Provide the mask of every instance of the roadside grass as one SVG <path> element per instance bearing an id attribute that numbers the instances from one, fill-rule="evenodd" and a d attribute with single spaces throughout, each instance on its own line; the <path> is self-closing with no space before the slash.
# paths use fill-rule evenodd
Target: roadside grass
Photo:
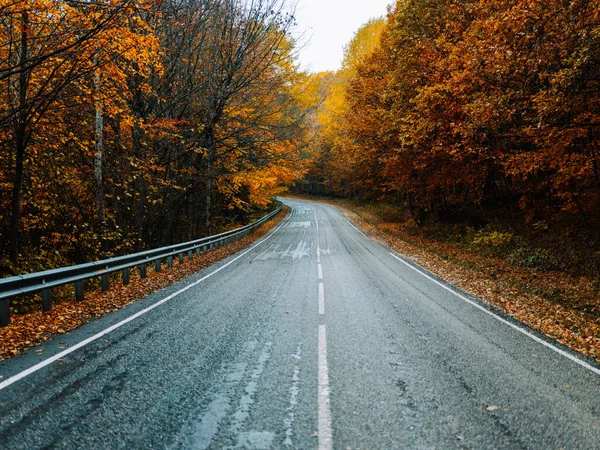
<path id="1" fill-rule="evenodd" d="M 429 223 L 417 225 L 404 208 L 377 202 L 361 204 L 347 200 L 333 199 L 318 199 L 338 208 L 362 230 L 446 281 L 500 308 L 510 315 L 540 332 L 600 362 L 600 255 L 592 245 L 582 249 L 573 236 L 562 236 L 545 223 L 537 223 L 526 229 L 495 220 L 478 229 L 464 224 Z"/>
<path id="2" fill-rule="evenodd" d="M 0 329 L 0 360 L 8 359 L 59 335 L 63 334 L 169 286 L 246 248 L 277 226 L 289 214 L 289 208 L 284 206 L 283 210 L 273 219 L 239 240 L 190 259 L 185 258 L 182 264 L 175 257 L 172 270 L 163 266 L 161 272 L 156 272 L 152 264 L 147 267 L 147 278 L 141 279 L 137 270 L 132 270 L 129 285 L 122 285 L 119 273 L 111 278 L 111 289 L 105 293 L 101 292 L 99 281 L 86 283 L 86 299 L 80 303 L 75 301 L 74 286 L 65 286 L 60 289 L 53 290 L 54 307 L 51 311 L 43 313 L 38 306 L 41 300 L 34 295 L 25 302 L 29 305 L 37 305 L 27 308 L 27 313 L 11 315 L 11 324 Z"/>

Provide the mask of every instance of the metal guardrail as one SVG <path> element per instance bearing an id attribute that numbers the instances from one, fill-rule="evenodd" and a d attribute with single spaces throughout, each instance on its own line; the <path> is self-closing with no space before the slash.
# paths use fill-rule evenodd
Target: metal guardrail
<path id="1" fill-rule="evenodd" d="M 76 296 L 77 301 L 84 301 L 84 281 L 94 278 L 101 278 L 102 291 L 107 291 L 109 287 L 109 275 L 121 271 L 123 284 L 129 284 L 129 270 L 134 267 L 139 267 L 140 276 L 145 279 L 147 265 L 153 263 L 157 272 L 161 272 L 161 267 L 165 260 L 169 268 L 172 267 L 173 259 L 176 255 L 181 263 L 184 259 L 185 254 L 190 260 L 194 254 L 199 255 L 228 243 L 238 240 L 271 219 L 281 211 L 283 205 L 279 202 L 278 206 L 274 211 L 251 224 L 220 234 L 196 240 L 128 255 L 67 267 L 0 279 L 0 326 L 7 326 L 10 322 L 10 299 L 22 295 L 42 292 L 42 308 L 44 312 L 52 309 L 51 289 L 57 287 L 69 284 L 75 284 Z"/>

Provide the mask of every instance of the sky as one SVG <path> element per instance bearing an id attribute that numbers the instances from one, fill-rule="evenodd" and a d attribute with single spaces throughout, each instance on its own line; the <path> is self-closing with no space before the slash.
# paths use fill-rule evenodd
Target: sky
<path id="1" fill-rule="evenodd" d="M 299 51 L 299 59 L 302 69 L 316 72 L 340 69 L 343 53 L 343 47 L 350 41 L 357 30 L 371 18 L 379 17 L 386 15 L 386 7 L 394 0 L 297 0 L 298 4 L 296 11 L 298 25 L 296 32 L 301 34 L 300 43 L 304 42 L 303 48 Z"/>

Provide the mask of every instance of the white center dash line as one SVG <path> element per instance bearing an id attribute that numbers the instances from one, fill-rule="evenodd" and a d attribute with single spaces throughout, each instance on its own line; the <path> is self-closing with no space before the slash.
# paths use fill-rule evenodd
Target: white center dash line
<path id="1" fill-rule="evenodd" d="M 318 336 L 318 450 L 328 450 L 332 449 L 332 434 L 331 415 L 329 391 L 328 365 L 327 360 L 326 326 L 320 324 Z"/>
<path id="2" fill-rule="evenodd" d="M 322 281 L 320 282 L 319 283 L 318 295 L 319 301 L 319 315 L 324 315 L 325 313 L 324 289 L 324 285 Z"/>

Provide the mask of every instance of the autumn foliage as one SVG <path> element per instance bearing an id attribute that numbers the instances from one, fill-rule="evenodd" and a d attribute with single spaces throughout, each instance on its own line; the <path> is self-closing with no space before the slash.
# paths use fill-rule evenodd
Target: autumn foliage
<path id="1" fill-rule="evenodd" d="M 307 76 L 297 70 L 294 60 L 294 41 L 290 32 L 295 19 L 283 0 L 178 0 L 113 0 L 102 2 L 43 0 L 0 0 L 0 239 L 0 273 L 7 275 L 54 267 L 192 239 L 247 220 L 255 210 L 267 207 L 284 184 L 296 176 L 300 150 L 306 137 L 305 118 L 312 105 Z"/>
<path id="2" fill-rule="evenodd" d="M 507 1 L 401 0 L 392 5 L 380 32 L 373 21 L 360 30 L 347 50 L 345 66 L 336 74 L 318 74 L 327 98 L 318 115 L 319 140 L 315 148 L 315 159 L 304 189 L 330 194 L 396 201 L 407 205 L 417 223 L 431 217 L 444 220 L 507 214 L 531 224 L 560 221 L 589 231 L 597 240 L 600 216 L 600 1 L 518 0 Z"/>

